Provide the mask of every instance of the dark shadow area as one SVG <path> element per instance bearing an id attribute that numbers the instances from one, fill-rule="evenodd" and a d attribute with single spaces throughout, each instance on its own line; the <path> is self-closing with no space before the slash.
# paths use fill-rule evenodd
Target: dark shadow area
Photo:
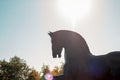
<path id="1" fill-rule="evenodd" d="M 61 52 L 64 47 L 65 51 L 65 55 L 64 53 L 65 60 L 65 64 L 63 70 L 63 75 L 58 76 L 54 76 L 54 80 L 120 80 L 120 51 L 111 52 L 105 55 L 100 56 L 96 56 L 92 55 L 86 42 L 83 37 L 79 34 L 75 32 L 66 30 L 58 30 L 60 31 L 52 32 L 47 33 L 49 34 L 51 38 L 52 48 L 52 54 L 53 58 L 57 58 L 57 55 L 60 59 L 61 55 Z"/>

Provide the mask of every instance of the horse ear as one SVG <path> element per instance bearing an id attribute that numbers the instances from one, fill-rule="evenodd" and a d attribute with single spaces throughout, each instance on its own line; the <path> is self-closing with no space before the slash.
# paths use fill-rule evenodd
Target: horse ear
<path id="1" fill-rule="evenodd" d="M 51 38 L 53 34 L 54 33 L 49 31 L 48 34 Z"/>

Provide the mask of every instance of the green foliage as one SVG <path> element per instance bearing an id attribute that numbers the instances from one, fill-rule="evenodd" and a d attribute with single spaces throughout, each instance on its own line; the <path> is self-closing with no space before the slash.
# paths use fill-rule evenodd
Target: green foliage
<path id="1" fill-rule="evenodd" d="M 12 57 L 14 58 L 11 58 L 9 62 L 5 61 L 6 60 L 0 61 L 0 80 L 26 80 L 28 77 L 30 69 L 29 68 L 25 62 L 25 61 L 16 56 Z"/>
<path id="2" fill-rule="evenodd" d="M 41 68 L 41 73 L 40 73 L 34 69 L 30 69 L 27 65 L 25 61 L 25 60 L 18 58 L 20 57 L 15 56 L 8 61 L 4 60 L 0 60 L 0 80 L 45 80 L 45 77 L 44 77 L 46 73 L 52 73 L 53 76 L 61 75 L 63 73 L 63 69 L 64 63 L 62 63 L 62 65 L 60 67 L 56 66 L 54 68 L 51 72 L 50 69 L 48 65 L 43 65 Z"/>

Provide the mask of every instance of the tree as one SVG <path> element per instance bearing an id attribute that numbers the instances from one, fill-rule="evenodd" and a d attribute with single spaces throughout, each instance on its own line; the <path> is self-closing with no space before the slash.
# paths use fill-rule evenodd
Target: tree
<path id="1" fill-rule="evenodd" d="M 24 60 L 19 58 L 20 57 L 14 56 L 15 57 L 11 58 L 9 62 L 5 61 L 6 60 L 0 61 L 0 80 L 26 80 L 28 77 L 30 69 L 29 68 Z"/>
<path id="2" fill-rule="evenodd" d="M 57 66 L 55 66 L 53 70 L 51 72 L 53 76 L 55 76 L 59 75 L 59 67 Z"/>
<path id="3" fill-rule="evenodd" d="M 46 73 L 50 73 L 50 70 L 48 65 L 43 65 L 41 69 L 41 73 L 43 73 L 42 77 L 41 75 L 41 80 L 46 80 L 44 76 L 45 76 Z"/>
<path id="4" fill-rule="evenodd" d="M 51 72 L 53 75 L 54 76 L 62 75 L 63 73 L 63 69 L 64 63 L 62 63 L 62 65 L 60 67 L 56 66 L 54 68 Z"/>
<path id="5" fill-rule="evenodd" d="M 47 65 L 43 65 L 41 69 L 43 70 L 41 71 L 43 74 L 44 76 L 45 74 L 50 72 L 49 66 Z"/>
<path id="6" fill-rule="evenodd" d="M 7 61 L 3 60 L 4 61 L 0 61 L 0 80 L 9 80 L 9 76 L 10 76 L 8 72 L 9 70 L 9 63 Z"/>
<path id="7" fill-rule="evenodd" d="M 62 75 L 63 74 L 63 70 L 64 64 L 65 63 L 61 62 L 61 65 L 59 69 L 59 75 Z"/>
<path id="8" fill-rule="evenodd" d="M 30 73 L 28 79 L 29 80 L 40 80 L 41 79 L 40 75 L 37 71 L 33 69 Z"/>

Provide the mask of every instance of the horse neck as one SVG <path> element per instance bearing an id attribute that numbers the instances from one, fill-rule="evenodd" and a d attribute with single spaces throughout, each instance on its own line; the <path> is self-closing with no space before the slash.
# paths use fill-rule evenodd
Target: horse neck
<path id="1" fill-rule="evenodd" d="M 75 61 L 79 61 L 77 60 L 83 59 L 80 61 L 84 61 L 90 56 L 89 48 L 88 50 L 87 47 L 84 49 L 80 49 L 80 47 L 76 48 L 76 46 L 69 47 L 71 46 L 66 46 L 65 49 L 65 55 L 64 53 L 65 57 L 65 61 L 68 62 L 68 61 L 71 62 L 72 61 L 73 63 L 73 59 Z M 85 60 L 83 60 L 84 58 Z"/>
<path id="2" fill-rule="evenodd" d="M 85 41 L 81 41 L 77 42 L 78 41 L 74 42 L 68 42 L 67 44 L 67 42 L 63 44 L 65 49 L 66 54 L 67 54 L 71 53 L 72 55 L 72 53 L 78 55 L 82 55 L 80 56 L 85 55 L 90 55 L 91 54 L 88 46 L 86 42 Z"/>
<path id="3" fill-rule="evenodd" d="M 63 38 L 62 38 L 61 42 L 63 43 L 61 43 L 65 50 L 65 59 L 66 61 L 75 60 L 73 59 L 77 60 L 81 58 L 82 59 L 87 57 L 92 54 L 90 53 L 89 48 L 85 40 L 81 37 L 77 35 L 73 35 L 75 36 L 70 37 L 72 36 L 66 38 L 66 36 Z"/>

